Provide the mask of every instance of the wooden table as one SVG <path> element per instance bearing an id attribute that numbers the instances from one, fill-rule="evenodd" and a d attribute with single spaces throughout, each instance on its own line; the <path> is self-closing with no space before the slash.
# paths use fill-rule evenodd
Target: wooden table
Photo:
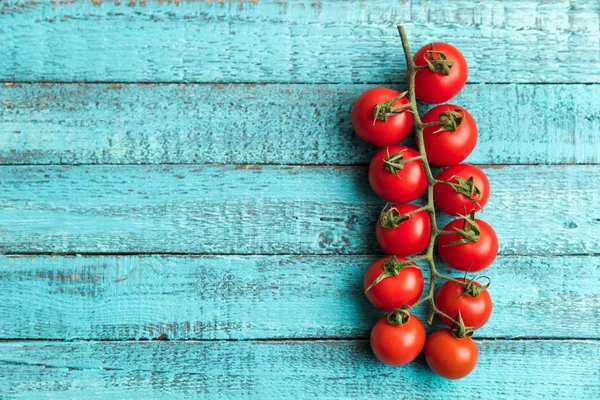
<path id="1" fill-rule="evenodd" d="M 204 1 L 4 0 L 0 2 L 0 241 L 0 398 L 148 399 L 203 398 L 268 399 L 365 398 L 600 399 L 600 105 L 600 3 L 596 0 L 503 1 L 350 1 L 316 0 Z M 383 203 L 369 190 L 365 168 L 375 149 L 361 142 L 353 132 L 348 115 L 354 99 L 369 86 L 403 86 L 404 64 L 395 23 L 404 22 L 414 50 L 430 41 L 448 41 L 462 50 L 470 65 L 469 85 L 452 101 L 469 109 L 480 128 L 480 143 L 468 161 L 482 166 L 491 181 L 492 195 L 482 218 L 492 224 L 500 237 L 500 256 L 488 272 L 495 309 L 490 322 L 475 335 L 480 347 L 479 366 L 468 378 L 455 382 L 436 377 L 421 358 L 409 366 L 394 369 L 376 362 L 369 349 L 367 334 L 380 314 L 367 303 L 360 289 L 364 270 L 381 252 L 374 239 L 374 222 Z"/>

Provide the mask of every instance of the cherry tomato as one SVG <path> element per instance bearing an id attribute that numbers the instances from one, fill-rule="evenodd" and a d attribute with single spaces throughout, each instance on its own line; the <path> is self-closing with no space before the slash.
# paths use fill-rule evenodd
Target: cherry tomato
<path id="1" fill-rule="evenodd" d="M 414 62 L 417 66 L 428 66 L 428 59 L 436 70 L 426 69 L 417 71 L 415 78 L 415 90 L 416 98 L 424 102 L 432 104 L 442 103 L 449 100 L 459 93 L 466 83 L 468 74 L 468 69 L 466 61 L 458 49 L 446 43 L 438 42 L 424 46 L 416 52 L 413 58 Z M 443 59 L 453 62 L 450 67 Z"/>
<path id="2" fill-rule="evenodd" d="M 413 305 L 421 296 L 424 286 L 424 281 L 422 271 L 412 262 L 405 258 L 392 256 L 379 259 L 372 264 L 367 271 L 364 278 L 364 287 L 368 300 L 377 308 L 388 312 L 401 307 Z"/>
<path id="3" fill-rule="evenodd" d="M 427 179 L 421 159 L 404 162 L 403 160 L 419 157 L 419 153 L 413 149 L 405 146 L 389 146 L 378 151 L 371 161 L 368 174 L 370 184 L 375 193 L 387 201 L 397 203 L 407 203 L 416 200 L 424 192 L 427 187 Z"/>
<path id="4" fill-rule="evenodd" d="M 417 357 L 423 348 L 426 338 L 426 334 L 423 325 L 417 317 L 409 314 L 408 319 L 401 325 L 397 325 L 390 323 L 387 316 L 381 317 L 371 331 L 370 340 L 371 347 L 373 352 L 378 359 L 384 363 L 393 366 L 399 366 L 409 363 Z"/>
<path id="5" fill-rule="evenodd" d="M 397 144 L 405 138 L 411 131 L 413 124 L 412 114 L 409 112 L 404 112 L 398 115 L 389 115 L 396 112 L 400 112 L 399 107 L 408 104 L 408 100 L 406 96 L 400 98 L 391 104 L 385 104 L 400 96 L 400 92 L 386 88 L 379 87 L 370 89 L 361 94 L 354 104 L 352 111 L 352 124 L 358 136 L 368 143 L 378 146 L 384 146 Z M 378 117 L 374 114 L 375 110 L 378 105 L 380 106 Z"/>
<path id="6" fill-rule="evenodd" d="M 449 327 L 435 332 L 428 337 L 424 350 L 426 360 L 431 369 L 439 375 L 448 379 L 459 379 L 465 377 L 475 368 L 478 357 L 478 348 L 475 342 L 469 337 L 457 338 Z"/>
<path id="7" fill-rule="evenodd" d="M 448 281 L 442 285 L 436 297 L 436 304 L 440 311 L 454 318 L 457 316 L 459 311 L 465 325 L 475 330 L 481 328 L 488 320 L 492 311 L 492 301 L 488 291 L 477 282 L 466 280 L 462 278 L 455 278 L 463 283 Z M 439 315 L 442 322 L 448 326 L 452 327 L 452 320 Z"/>
<path id="8" fill-rule="evenodd" d="M 423 118 L 422 123 L 443 122 L 443 125 L 438 125 L 425 128 L 423 132 L 424 143 L 428 161 L 432 164 L 440 166 L 448 166 L 457 164 L 466 159 L 476 146 L 478 135 L 477 127 L 473 118 L 464 108 L 450 104 L 443 104 L 435 107 L 427 112 Z"/>
<path id="9" fill-rule="evenodd" d="M 451 183 L 452 185 L 439 183 L 434 186 L 434 201 L 440 210 L 452 216 L 461 215 L 467 215 L 472 211 L 478 211 L 482 209 L 488 201 L 490 192 L 490 185 L 486 175 L 481 169 L 469 164 L 458 164 L 443 171 L 437 178 L 438 180 Z"/>
<path id="10" fill-rule="evenodd" d="M 462 271 L 477 272 L 483 270 L 493 263 L 498 253 L 498 239 L 492 227 L 484 221 L 470 217 L 455 220 L 449 223 L 443 230 L 445 231 L 456 232 L 456 228 L 467 232 L 471 237 L 476 238 L 476 241 L 469 240 L 464 236 L 458 232 L 453 234 L 443 234 L 439 236 L 438 247 L 439 253 L 444 262 L 452 268 Z M 453 244 L 459 241 L 468 241 L 467 243 Z M 476 228 L 470 221 L 474 221 L 478 228 Z"/>
<path id="11" fill-rule="evenodd" d="M 425 211 L 421 211 L 414 213 L 409 216 L 403 214 L 416 210 L 420 207 L 412 204 L 400 204 L 393 206 L 387 207 L 382 212 L 376 227 L 376 237 L 379 244 L 386 253 L 399 256 L 410 256 L 422 252 L 427 248 L 430 238 L 431 229 L 429 214 Z"/>

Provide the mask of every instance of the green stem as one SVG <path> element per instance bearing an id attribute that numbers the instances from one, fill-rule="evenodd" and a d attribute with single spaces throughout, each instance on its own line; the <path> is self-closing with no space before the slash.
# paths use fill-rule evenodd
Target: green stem
<path id="1" fill-rule="evenodd" d="M 461 284 L 462 286 L 464 283 L 465 282 L 458 279 L 454 278 L 453 278 L 449 276 L 438 273 L 438 278 L 441 279 L 448 281 L 450 281 Z"/>
<path id="2" fill-rule="evenodd" d="M 428 205 L 423 206 L 413 210 L 403 213 L 402 216 L 406 216 L 407 217 L 414 214 L 418 213 L 422 211 L 430 211 L 432 207 L 428 204 Z M 427 258 L 425 257 L 421 258 L 423 259 Z"/>
<path id="3" fill-rule="evenodd" d="M 411 307 L 415 307 L 426 301 L 429 301 L 430 299 L 428 295 L 421 297 L 418 301 L 411 306 Z"/>
<path id="4" fill-rule="evenodd" d="M 433 121 L 435 122 L 425 123 L 423 125 L 424 128 L 435 126 L 438 126 L 443 125 L 443 122 L 439 121 Z"/>
<path id="5" fill-rule="evenodd" d="M 419 115 L 416 102 L 415 91 L 415 76 L 417 71 L 424 68 L 415 66 L 412 56 L 406 34 L 402 25 L 398 25 L 398 29 L 402 43 L 403 48 L 406 61 L 408 77 L 408 105 L 413 117 L 415 134 L 420 154 L 422 160 L 428 183 L 427 192 L 427 204 L 420 208 L 427 211 L 430 217 L 431 231 L 431 237 L 426 252 L 418 259 L 424 259 L 428 262 L 430 273 L 430 281 L 428 290 L 426 295 L 417 301 L 414 306 L 429 300 L 430 308 L 428 320 L 429 325 L 433 322 L 433 317 L 437 314 L 447 318 L 454 322 L 458 322 L 455 319 L 440 311 L 435 304 L 435 283 L 437 279 L 453 279 L 439 273 L 436 268 L 433 254 L 435 246 L 435 240 L 441 231 L 437 226 L 433 195 L 433 191 L 434 185 L 438 182 L 433 175 L 427 159 L 424 143 L 423 130 L 432 124 L 424 124 Z"/>

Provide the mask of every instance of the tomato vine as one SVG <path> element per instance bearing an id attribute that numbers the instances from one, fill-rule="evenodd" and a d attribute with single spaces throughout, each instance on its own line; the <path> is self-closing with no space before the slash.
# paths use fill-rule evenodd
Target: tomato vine
<path id="1" fill-rule="evenodd" d="M 434 254 L 436 240 L 440 256 L 449 267 L 459 271 L 478 272 L 492 264 L 498 251 L 498 241 L 494 230 L 485 222 L 475 218 L 475 213 L 484 207 L 489 196 L 489 183 L 483 171 L 469 164 L 461 164 L 474 148 L 477 140 L 477 127 L 472 117 L 464 108 L 450 104 L 437 105 L 421 119 L 417 107 L 417 99 L 430 104 L 450 100 L 464 87 L 467 77 L 467 65 L 462 53 L 447 43 L 431 43 L 412 55 L 403 26 L 397 25 L 406 61 L 408 90 L 402 93 L 387 88 L 375 88 L 365 91 L 357 100 L 352 111 L 352 120 L 356 133 L 368 143 L 386 147 L 375 154 L 369 166 L 369 184 L 381 198 L 395 203 L 384 207 L 377 222 L 376 233 L 378 244 L 389 256 L 374 262 L 365 275 L 364 288 L 368 299 L 374 306 L 389 313 L 379 320 L 371 332 L 371 347 L 376 356 L 386 364 L 399 366 L 411 361 L 424 349 L 427 362 L 436 373 L 449 379 L 459 379 L 471 372 L 477 362 L 478 348 L 469 336 L 488 321 L 492 309 L 491 297 L 487 291 L 489 284 L 481 285 L 473 279 L 450 277 L 437 270 Z M 429 305 L 428 323 L 432 325 L 435 315 L 451 329 L 436 331 L 425 341 L 425 328 L 410 310 L 426 301 Z M 437 225 L 436 204 L 442 212 L 458 217 L 441 230 Z M 427 261 L 429 273 L 429 287 L 423 296 L 423 274 L 416 261 Z M 415 133 L 417 151 L 409 147 L 396 145 L 411 132 Z M 449 168 L 434 178 L 430 163 Z M 409 204 L 426 192 L 425 206 Z M 446 282 L 435 297 L 436 284 L 439 279 Z M 428 159 L 428 149 L 432 151 L 432 160 Z M 469 354 L 466 358 L 460 359 L 460 354 Z"/>
<path id="2" fill-rule="evenodd" d="M 433 174 L 427 158 L 423 134 L 424 129 L 428 126 L 437 125 L 437 123 L 433 123 L 429 125 L 423 123 L 419 115 L 416 102 L 415 91 L 415 75 L 419 69 L 429 68 L 415 65 L 405 31 L 403 25 L 398 25 L 398 28 L 406 61 L 408 80 L 408 108 L 410 109 L 413 119 L 413 124 L 418 148 L 425 172 L 428 185 L 427 190 L 427 201 L 425 206 L 421 207 L 421 210 L 427 211 L 430 217 L 431 231 L 429 243 L 426 251 L 423 255 L 412 258 L 415 260 L 426 260 L 428 264 L 430 277 L 428 293 L 411 306 L 414 307 L 424 302 L 429 301 L 430 311 L 427 321 L 431 325 L 436 314 L 437 314 L 456 323 L 459 323 L 452 317 L 439 310 L 436 305 L 434 296 L 435 292 L 435 282 L 439 279 L 450 280 L 454 281 L 455 279 L 440 273 L 436 267 L 434 257 L 435 241 L 438 236 L 444 232 L 437 226 L 434 198 L 434 187 L 437 181 Z"/>

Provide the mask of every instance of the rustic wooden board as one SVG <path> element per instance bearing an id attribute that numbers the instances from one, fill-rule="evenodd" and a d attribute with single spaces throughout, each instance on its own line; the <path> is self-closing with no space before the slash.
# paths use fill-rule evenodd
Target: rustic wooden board
<path id="1" fill-rule="evenodd" d="M 17 164 L 246 163 L 307 164 L 367 164 L 376 149 L 361 141 L 354 133 L 350 121 L 350 111 L 354 101 L 367 85 L 136 85 L 10 84 L 0 89 L 0 163 Z M 596 100 L 600 95 L 600 85 L 485 85 L 468 85 L 453 103 L 465 106 L 475 118 L 480 128 L 478 145 L 467 161 L 478 164 L 595 163 L 600 162 L 600 109 Z"/>
<path id="2" fill-rule="evenodd" d="M 395 24 L 405 23 L 414 50 L 431 41 L 447 40 L 463 51 L 469 63 L 471 82 L 597 82 L 600 78 L 600 5 L 597 0 L 559 1 L 476 2 L 468 0 L 437 2 L 384 0 L 363 2 L 262 0 L 249 2 L 177 1 L 84 1 L 26 0 L 22 1 L 5 1 L 0 4 L 0 42 L 5 44 L 5 56 L 0 57 L 0 81 L 213 82 L 330 82 L 337 83 L 398 82 L 403 79 L 404 66 Z"/>
<path id="3" fill-rule="evenodd" d="M 404 367 L 396 368 L 383 365 L 373 358 L 367 341 L 215 342 L 94 342 L 90 343 L 30 342 L 0 343 L 0 389 L 5 395 L 28 399 L 47 398 L 101 399 L 110 398 L 148 399 L 153 398 L 180 398 L 307 399 L 369 398 L 394 399 L 402 398 L 419 399 L 446 398 L 450 392 L 455 398 L 502 399 L 562 398 L 591 399 L 600 397 L 600 341 L 559 341 L 479 341 L 480 354 L 477 367 L 472 374 L 460 381 L 448 381 L 436 376 L 427 367 L 422 358 Z"/>
<path id="4" fill-rule="evenodd" d="M 596 0 L 451 1 L 391 0 L 343 1 L 331 0 L 189 1 L 135 0 L 0 0 L 0 165 L 0 253 L 18 254 L 0 257 L 0 398 L 152 399 L 203 398 L 303 399 L 308 398 L 478 398 L 483 399 L 600 398 L 600 287 L 600 170 L 597 165 L 508 166 L 504 164 L 597 164 L 600 160 L 600 110 L 597 105 L 600 74 L 600 3 Z M 469 162 L 486 165 L 494 193 L 482 217 L 498 230 L 502 254 L 490 270 L 495 310 L 490 323 L 477 333 L 481 351 L 478 369 L 463 381 L 453 383 L 434 376 L 422 358 L 410 366 L 394 369 L 375 361 L 365 338 L 379 314 L 361 294 L 362 274 L 379 251 L 372 230 L 382 202 L 369 191 L 365 165 L 375 150 L 356 139 L 349 122 L 349 110 L 358 93 L 378 83 L 398 87 L 404 79 L 404 64 L 394 24 L 405 23 L 414 50 L 433 40 L 447 40 L 463 51 L 470 65 L 470 83 L 455 101 L 471 110 L 480 127 L 480 142 Z M 67 167 L 54 164 L 116 164 Z M 174 340 L 128 342 L 142 338 Z"/>
<path id="5" fill-rule="evenodd" d="M 380 252 L 373 235 L 376 218 L 384 203 L 373 194 L 367 182 L 366 167 L 198 166 L 5 166 L 0 168 L 0 188 L 3 198 L 0 208 L 0 242 L 7 253 L 57 252 L 66 253 L 146 253 L 150 252 L 268 254 L 371 254 Z M 600 195 L 600 168 L 594 165 L 574 166 L 506 166 L 485 168 L 494 191 L 482 217 L 494 227 L 500 239 L 500 252 L 507 255 L 544 255 L 600 253 L 600 208 L 596 206 Z M 442 227 L 449 218 L 441 218 Z"/>
<path id="6" fill-rule="evenodd" d="M 36 257 L 5 257 L 0 260 L 0 339 L 85 339 L 98 340 L 149 339 L 241 339 L 280 338 L 367 338 L 373 324 L 382 313 L 373 308 L 362 293 L 363 273 L 376 256 L 353 256 L 337 257 L 315 256 L 221 256 L 181 257 L 168 256 Z M 600 338 L 600 322 L 596 316 L 600 305 L 600 286 L 591 283 L 600 281 L 600 257 L 500 257 L 487 272 L 493 282 L 490 290 L 494 303 L 494 312 L 490 321 L 475 335 L 479 338 L 565 338 Z M 424 321 L 426 317 L 426 306 L 417 308 L 417 315 Z M 556 323 L 557 314 L 565 323 Z"/>

